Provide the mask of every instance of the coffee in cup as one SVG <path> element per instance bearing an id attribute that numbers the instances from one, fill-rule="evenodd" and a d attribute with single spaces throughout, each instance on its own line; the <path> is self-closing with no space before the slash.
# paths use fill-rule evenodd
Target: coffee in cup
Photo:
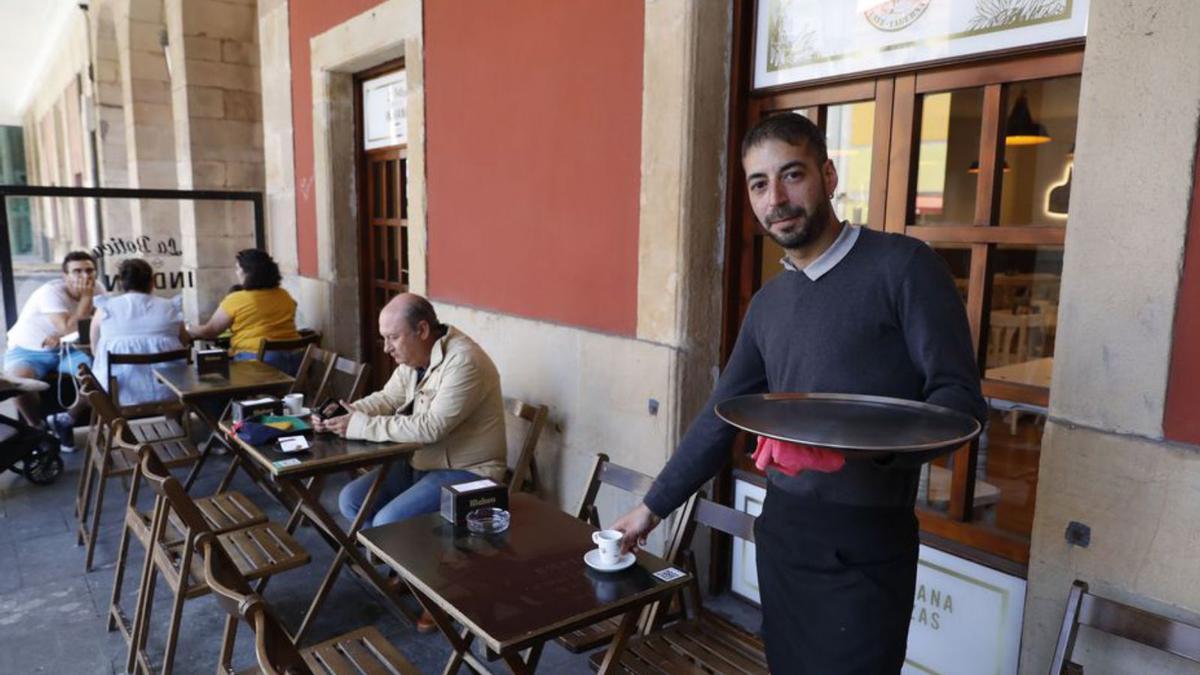
<path id="1" fill-rule="evenodd" d="M 605 565 L 615 565 L 619 560 L 621 556 L 621 542 L 623 537 L 623 533 L 617 530 L 608 529 L 594 532 L 592 536 L 593 541 L 597 546 L 601 563 Z"/>

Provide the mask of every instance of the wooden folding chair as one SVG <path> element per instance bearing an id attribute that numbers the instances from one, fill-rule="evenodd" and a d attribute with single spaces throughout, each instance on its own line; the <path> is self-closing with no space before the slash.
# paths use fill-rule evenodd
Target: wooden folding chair
<path id="1" fill-rule="evenodd" d="M 365 673 L 389 673 L 393 675 L 414 675 L 420 672 L 372 626 L 367 626 L 325 641 L 304 650 L 298 649 L 264 600 L 252 591 L 247 580 L 240 572 L 213 536 L 203 535 L 196 539 L 197 553 L 203 558 L 206 582 L 220 604 L 234 621 L 240 616 L 252 629 L 255 635 L 255 653 L 258 667 L 241 673 L 320 673 L 324 675 L 359 675 Z"/>
<path id="2" fill-rule="evenodd" d="M 516 399 L 506 399 L 506 408 L 513 417 L 523 420 L 526 424 L 526 431 L 513 468 L 509 471 L 508 482 L 510 495 L 520 491 L 536 493 L 538 489 L 538 475 L 535 457 L 536 446 L 548 416 L 548 407 L 544 405 L 532 404 Z"/>
<path id="3" fill-rule="evenodd" d="M 303 395 L 307 406 L 312 407 L 319 405 L 318 397 L 334 366 L 337 356 L 332 352 L 323 349 L 310 343 L 306 348 L 296 374 L 295 379 L 288 393 L 293 394 L 299 393 Z"/>
<path id="4" fill-rule="evenodd" d="M 107 357 L 109 365 L 109 380 L 107 390 L 112 400 L 116 403 L 121 415 L 127 419 L 156 416 L 171 417 L 178 419 L 184 418 L 185 408 L 173 395 L 169 399 L 138 404 L 122 405 L 119 392 L 119 380 L 114 374 L 114 367 L 123 365 L 150 368 L 155 365 L 190 360 L 190 352 L 187 348 L 152 354 L 124 354 L 109 352 Z"/>
<path id="5" fill-rule="evenodd" d="M 173 595 L 172 609 L 161 672 L 166 675 L 172 671 L 184 601 L 205 595 L 211 590 L 205 580 L 202 560 L 195 555 L 197 539 L 203 536 L 215 537 L 243 576 L 249 580 L 262 579 L 307 564 L 310 559 L 309 553 L 278 524 L 267 522 L 219 535 L 213 532 L 200 510 L 177 479 L 171 476 L 150 445 L 143 445 L 138 448 L 142 478 L 154 491 L 156 498 L 147 540 L 148 550 L 144 560 L 126 667 L 127 672 L 151 673 L 151 662 L 145 651 L 157 579 L 161 573 Z M 237 629 L 236 621 L 231 618 L 226 623 L 218 666 L 228 673 Z M 172 513 L 178 518 L 178 540 L 167 534 Z"/>
<path id="6" fill-rule="evenodd" d="M 1079 626 L 1084 626 L 1152 647 L 1200 663 L 1200 627 L 1172 619 L 1089 593 L 1087 582 L 1075 580 L 1072 585 L 1050 669 L 1051 675 L 1083 675 L 1084 667 L 1071 661 Z"/>
<path id="7" fill-rule="evenodd" d="M 315 406 L 319 405 L 326 399 L 331 397 L 347 401 L 352 401 L 362 397 L 368 382 L 369 365 L 365 363 L 361 363 L 345 357 L 334 356 L 332 366 L 328 371 L 311 405 Z"/>
<path id="8" fill-rule="evenodd" d="M 289 339 L 273 340 L 264 338 L 260 344 L 256 357 L 258 361 L 263 361 L 267 351 L 297 351 L 305 348 L 310 345 L 320 346 L 321 336 L 319 333 L 311 333 L 294 339 Z"/>
<path id="9" fill-rule="evenodd" d="M 695 495 L 690 502 L 690 516 L 683 523 L 681 539 L 687 566 L 694 579 L 686 587 L 693 609 L 693 618 L 676 622 L 659 631 L 659 622 L 653 617 L 643 625 L 643 635 L 632 638 L 628 641 L 617 665 L 617 672 L 626 673 L 654 672 L 665 675 L 703 673 L 747 675 L 769 675 L 763 640 L 703 608 L 694 556 L 688 548 L 696 525 L 705 525 L 714 530 L 750 541 L 754 541 L 754 517 Z M 603 658 L 603 652 L 588 659 L 593 668 L 598 670 Z"/>
<path id="10" fill-rule="evenodd" d="M 176 439 L 189 437 L 186 423 L 182 425 L 177 420 L 169 419 L 132 420 L 125 418 L 125 430 L 139 442 L 164 442 Z M 87 439 L 84 446 L 85 450 L 78 483 L 75 507 L 75 517 L 81 521 L 85 518 L 86 501 L 85 492 L 91 472 L 91 460 L 98 435 L 104 427 L 100 423 L 97 408 L 91 408 Z M 86 396 L 87 390 L 104 392 L 103 388 L 88 365 L 79 364 L 77 377 L 80 384 L 80 396 Z M 116 409 L 113 405 L 105 409 Z"/>
<path id="11" fill-rule="evenodd" d="M 133 472 L 138 460 L 134 453 L 119 446 L 118 441 L 123 440 L 129 443 L 138 443 L 137 431 L 146 432 L 146 427 L 131 426 L 120 414 L 111 397 L 101 388 L 93 377 L 84 379 L 82 390 L 87 397 L 95 416 L 94 433 L 89 431 L 89 441 L 77 497 L 77 545 L 86 545 L 85 570 L 90 571 L 93 563 L 97 533 L 107 484 L 110 478 L 119 477 L 126 480 Z M 199 458 L 199 451 L 188 438 L 178 437 L 165 440 L 154 440 L 152 444 L 169 468 L 191 465 Z"/>
<path id="12" fill-rule="evenodd" d="M 607 485 L 640 496 L 648 492 L 653 482 L 651 477 L 631 469 L 612 463 L 604 453 L 598 453 L 589 474 L 588 482 L 575 513 L 578 518 L 598 528 L 603 527 L 595 501 L 602 485 Z M 612 618 L 571 632 L 559 638 L 560 644 L 569 651 L 580 653 L 608 643 L 619 629 L 621 617 Z M 679 554 L 683 530 L 680 526 L 685 522 L 685 518 L 676 518 L 675 526 L 668 534 L 663 558 L 673 562 Z M 673 599 L 671 610 L 663 614 L 658 602 L 650 605 L 643 613 L 639 621 L 639 630 L 643 629 L 647 622 L 656 617 L 660 623 L 668 617 L 678 617 L 681 608 Z"/>
<path id="13" fill-rule="evenodd" d="M 141 463 L 137 462 L 130 480 L 130 487 L 118 553 L 108 615 L 107 628 L 110 632 L 119 628 L 128 643 L 132 641 L 132 623 L 120 604 L 131 539 L 135 539 L 142 547 L 143 552 L 150 550 L 149 540 L 153 522 L 153 511 L 142 511 L 137 507 L 142 483 Z M 240 493 L 231 491 L 195 499 L 194 503 L 209 527 L 217 535 L 267 522 L 267 516 L 252 502 Z M 176 513 L 170 511 L 165 542 L 169 544 L 181 542 L 183 527 Z M 138 446 L 117 439 L 117 447 L 131 456 L 137 457 Z"/>

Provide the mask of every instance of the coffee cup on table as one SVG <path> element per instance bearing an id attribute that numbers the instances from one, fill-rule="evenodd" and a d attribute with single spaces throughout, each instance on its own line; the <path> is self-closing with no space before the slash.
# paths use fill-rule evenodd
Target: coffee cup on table
<path id="1" fill-rule="evenodd" d="M 593 532 L 592 539 L 597 546 L 601 563 L 605 565 L 615 565 L 619 560 L 621 556 L 621 543 L 623 536 L 622 532 L 616 530 L 609 529 Z"/>
<path id="2" fill-rule="evenodd" d="M 283 404 L 285 411 L 288 415 L 298 415 L 303 408 L 303 399 L 304 397 L 302 393 L 295 393 L 293 394 L 289 394 L 283 397 Z"/>

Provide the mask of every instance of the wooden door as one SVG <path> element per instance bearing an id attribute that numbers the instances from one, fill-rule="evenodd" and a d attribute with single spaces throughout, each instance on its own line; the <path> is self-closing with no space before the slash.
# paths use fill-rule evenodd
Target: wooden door
<path id="1" fill-rule="evenodd" d="M 404 145 L 365 152 L 362 175 L 365 183 L 361 201 L 362 227 L 361 236 L 363 259 L 360 268 L 363 297 L 362 309 L 363 351 L 370 366 L 371 381 L 370 392 L 380 389 L 394 370 L 394 361 L 383 352 L 383 344 L 379 335 L 377 318 L 381 309 L 393 297 L 409 289 L 409 254 L 408 209 L 405 187 L 407 183 L 407 154 Z"/>

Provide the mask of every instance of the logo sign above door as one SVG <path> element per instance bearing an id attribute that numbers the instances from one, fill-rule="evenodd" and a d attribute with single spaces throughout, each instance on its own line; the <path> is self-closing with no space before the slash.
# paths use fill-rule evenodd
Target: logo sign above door
<path id="1" fill-rule="evenodd" d="M 864 0 L 829 2 L 822 0 L 759 0 L 756 7 L 755 30 L 755 89 L 800 83 L 1078 38 L 1085 36 L 1089 0 Z"/>

